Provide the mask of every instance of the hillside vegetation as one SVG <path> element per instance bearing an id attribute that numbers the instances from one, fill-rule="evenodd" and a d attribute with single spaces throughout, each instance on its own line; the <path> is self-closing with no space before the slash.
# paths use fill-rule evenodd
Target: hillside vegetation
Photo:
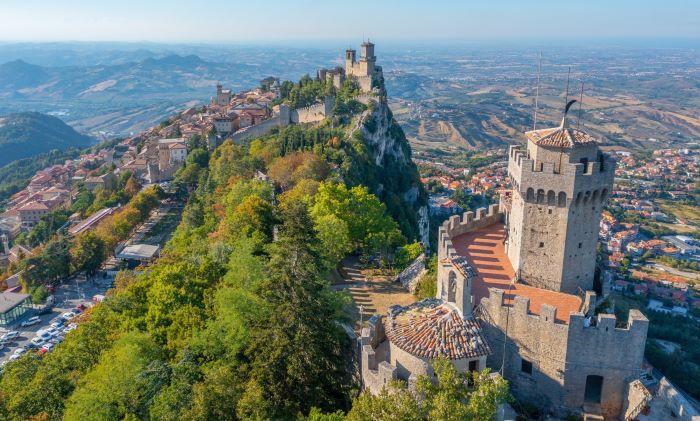
<path id="1" fill-rule="evenodd" d="M 402 384 L 391 385 L 392 391 L 376 397 L 360 391 L 354 368 L 354 346 L 343 325 L 349 322 L 349 296 L 329 288 L 329 275 L 347 253 L 358 253 L 379 265 L 392 265 L 411 240 L 416 227 L 393 218 L 412 212 L 422 196 L 420 183 L 413 185 L 415 167 L 406 164 L 410 149 L 383 105 L 374 105 L 361 116 L 341 113 L 317 127 L 290 126 L 242 146 L 226 141 L 208 156 L 206 151 L 194 150 L 172 184 L 176 196 L 188 198 L 181 222 L 157 261 L 142 272 L 121 272 L 106 300 L 89 311 L 59 347 L 42 357 L 30 353 L 7 365 L 0 381 L 0 419 L 80 420 L 85 419 L 118 420 L 364 420 L 491 419 L 499 402 L 507 398 L 507 382 L 480 372 L 472 379 L 456 373 L 449 362 L 435 362 L 441 380 L 435 386 L 424 378 L 419 379 L 418 398 Z M 391 130 L 390 140 L 379 133 Z M 261 180 L 260 172 L 268 174 L 270 180 Z"/>
<path id="2" fill-rule="evenodd" d="M 8 115 L 0 118 L 0 167 L 16 160 L 27 158 L 54 150 L 62 151 L 71 148 L 81 148 L 90 145 L 92 141 L 90 137 L 80 134 L 56 117 L 34 112 L 28 112 Z"/>

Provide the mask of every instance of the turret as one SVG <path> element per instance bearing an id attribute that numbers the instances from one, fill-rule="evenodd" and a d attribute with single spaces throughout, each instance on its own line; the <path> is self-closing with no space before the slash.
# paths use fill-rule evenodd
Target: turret
<path id="1" fill-rule="evenodd" d="M 601 211 L 612 190 L 615 161 L 601 152 L 595 139 L 582 130 L 570 127 L 565 114 L 559 127 L 530 131 L 526 133 L 527 143 L 525 150 L 517 146 L 511 147 L 509 153 L 509 172 L 513 187 L 510 210 L 507 215 L 508 229 L 507 254 L 522 282 L 538 287 L 560 292 L 575 293 L 592 289 L 595 270 L 597 237 Z"/>

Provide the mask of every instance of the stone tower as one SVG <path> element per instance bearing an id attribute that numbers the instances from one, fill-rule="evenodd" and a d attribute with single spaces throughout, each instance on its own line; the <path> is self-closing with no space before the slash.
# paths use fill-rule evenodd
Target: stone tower
<path id="1" fill-rule="evenodd" d="M 593 289 L 596 258 L 596 249 L 601 211 L 612 190 L 615 166 L 614 159 L 601 152 L 597 141 L 582 130 L 570 127 L 565 114 L 559 127 L 526 132 L 527 142 L 526 151 L 519 146 L 510 146 L 508 172 L 512 181 L 512 194 L 506 218 L 508 227 L 506 245 L 506 251 L 516 273 L 522 282 L 541 288 L 574 294 Z"/>
<path id="2" fill-rule="evenodd" d="M 345 59 L 346 63 L 345 66 L 346 72 L 350 73 L 349 72 L 348 69 L 352 69 L 356 61 L 356 50 L 352 49 L 347 49 L 345 55 Z"/>
<path id="3" fill-rule="evenodd" d="M 374 74 L 375 70 L 376 58 L 374 54 L 374 44 L 368 41 L 361 44 L 360 55 L 360 71 L 362 75 L 370 76 Z"/>

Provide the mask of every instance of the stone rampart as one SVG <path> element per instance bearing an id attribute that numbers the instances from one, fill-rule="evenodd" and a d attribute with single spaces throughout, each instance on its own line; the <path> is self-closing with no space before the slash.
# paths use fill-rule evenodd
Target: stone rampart
<path id="1" fill-rule="evenodd" d="M 335 103 L 335 98 L 330 96 L 326 96 L 323 102 L 300 108 L 291 111 L 291 123 L 301 124 L 316 123 L 324 120 L 327 116 L 331 115 L 333 107 Z"/>
<path id="2" fill-rule="evenodd" d="M 361 335 L 358 339 L 360 350 L 360 359 L 361 373 L 363 388 L 370 390 L 371 393 L 377 394 L 393 380 L 397 379 L 397 368 L 387 361 L 383 355 L 378 356 L 375 350 L 382 342 L 386 341 L 382 319 L 382 315 L 374 315 L 368 322 L 368 326 L 362 329 Z"/>
<path id="3" fill-rule="evenodd" d="M 258 124 L 247 127 L 234 133 L 228 137 L 235 143 L 239 144 L 245 140 L 263 136 L 269 133 L 273 128 L 288 125 L 288 122 L 282 121 L 279 115 L 277 115 L 265 120 Z"/>
<path id="4" fill-rule="evenodd" d="M 632 309 L 629 313 L 628 320 L 620 327 L 614 314 L 600 314 L 594 319 L 588 318 L 582 313 L 571 314 L 568 330 L 565 383 L 568 391 L 565 402 L 569 407 L 579 407 L 584 404 L 586 384 L 590 377 L 602 377 L 602 385 L 600 406 L 604 416 L 611 418 L 616 417 L 623 412 L 628 384 L 638 377 L 643 360 L 646 339 L 649 322 L 640 311 Z"/>
<path id="5" fill-rule="evenodd" d="M 484 208 L 477 209 L 476 212 L 465 212 L 462 216 L 454 215 L 444 222 L 438 230 L 438 260 L 442 260 L 446 258 L 454 258 L 459 257 L 453 246 L 452 241 L 453 237 L 460 235 L 486 227 L 495 223 L 503 221 L 503 215 L 500 211 L 498 204 L 491 204 L 488 209 Z"/>
<path id="6" fill-rule="evenodd" d="M 658 391 L 656 395 L 656 399 L 660 399 L 667 408 L 674 413 L 679 421 L 700 421 L 700 414 L 680 392 L 664 377 L 660 381 Z"/>

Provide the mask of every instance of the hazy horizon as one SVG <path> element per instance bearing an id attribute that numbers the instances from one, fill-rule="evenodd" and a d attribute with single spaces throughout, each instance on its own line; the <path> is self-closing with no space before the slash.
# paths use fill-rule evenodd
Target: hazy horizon
<path id="1" fill-rule="evenodd" d="M 687 0 L 670 0 L 663 2 L 622 0 L 613 2 L 596 0 L 581 4 L 542 0 L 523 2 L 514 0 L 458 2 L 447 0 L 435 0 L 428 4 L 418 0 L 374 2 L 359 0 L 351 4 L 337 1 L 299 0 L 294 1 L 270 0 L 263 7 L 249 2 L 226 2 L 222 0 L 208 0 L 193 7 L 190 3 L 156 0 L 143 4 L 137 0 L 83 2 L 79 0 L 58 0 L 50 2 L 28 0 L 21 2 L 2 2 L 0 17 L 0 40 L 7 42 L 128 42 L 232 44 L 249 43 L 279 44 L 317 40 L 348 42 L 367 37 L 397 42 L 415 40 L 438 42 L 442 40 L 456 40 L 460 42 L 538 41 L 547 40 L 556 42 L 563 39 L 694 40 L 700 40 L 700 4 Z"/>

